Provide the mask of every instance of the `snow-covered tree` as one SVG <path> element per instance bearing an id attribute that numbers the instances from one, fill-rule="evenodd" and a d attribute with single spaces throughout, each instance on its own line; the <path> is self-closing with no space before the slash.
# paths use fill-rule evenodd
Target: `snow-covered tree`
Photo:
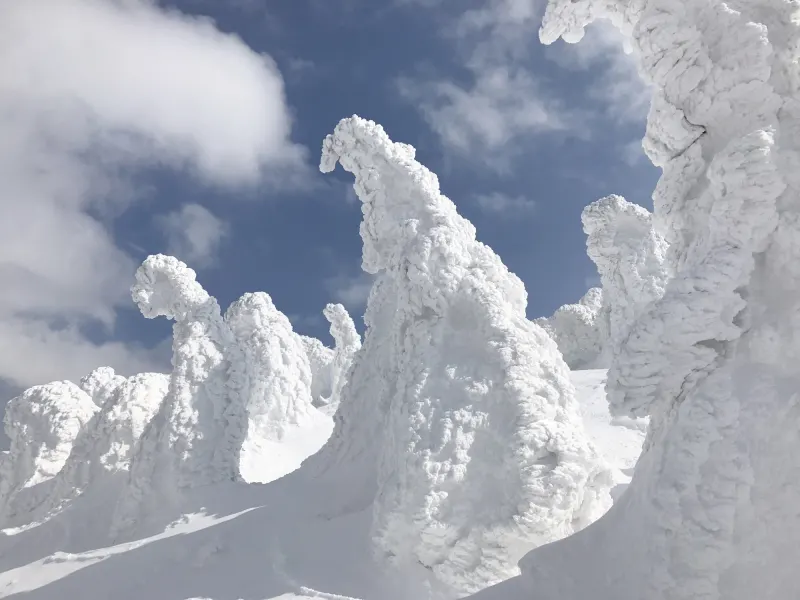
<path id="1" fill-rule="evenodd" d="M 121 381 L 86 425 L 80 431 L 62 468 L 55 477 L 51 491 L 43 503 L 36 507 L 37 515 L 44 516 L 93 487 L 105 488 L 105 494 L 109 493 L 108 479 L 115 478 L 114 489 L 121 490 L 129 470 L 135 447 L 148 424 L 162 403 L 169 390 L 169 376 L 161 373 L 141 373 L 128 378 L 116 376 L 113 369 L 105 367 L 97 369 L 81 380 L 82 387 L 88 381 Z"/>
<path id="2" fill-rule="evenodd" d="M 126 381 L 125 377 L 116 374 L 113 368 L 109 367 L 98 367 L 80 380 L 79 387 L 85 391 L 99 407 L 102 407 L 120 385 Z"/>
<path id="3" fill-rule="evenodd" d="M 334 357 L 334 350 L 324 345 L 319 339 L 312 337 L 302 335 L 298 336 L 305 349 L 309 360 L 312 380 L 311 387 L 312 400 L 315 406 L 319 407 L 325 405 L 330 398 L 332 385 L 331 376 L 331 370 Z"/>
<path id="4" fill-rule="evenodd" d="M 555 341 L 567 365 L 574 370 L 607 367 L 604 362 L 603 352 L 608 336 L 608 311 L 604 309 L 602 288 L 591 288 L 577 304 L 568 304 L 561 307 L 550 317 L 536 319 L 536 323 L 542 327 Z"/>
<path id="5" fill-rule="evenodd" d="M 288 318 L 276 308 L 268 293 L 247 293 L 228 308 L 225 318 L 241 351 L 249 384 L 244 393 L 249 420 L 249 426 L 243 449 L 242 465 L 253 465 L 244 476 L 247 481 L 258 481 L 257 462 L 271 460 L 262 450 L 263 443 L 281 441 L 288 430 L 294 427 L 310 426 L 320 415 L 312 403 L 312 375 L 308 356 L 304 343 L 294 331 Z"/>
<path id="6" fill-rule="evenodd" d="M 330 324 L 330 333 L 335 342 L 334 354 L 331 363 L 331 391 L 328 403 L 334 410 L 339 405 L 342 391 L 347 380 L 354 357 L 361 347 L 361 338 L 356 329 L 355 324 L 344 306 L 340 304 L 328 304 L 322 312 Z"/>
<path id="7" fill-rule="evenodd" d="M 654 194 L 655 226 L 669 244 L 668 265 L 675 271 L 662 296 L 637 316 L 609 371 L 610 402 L 613 413 L 650 417 L 649 439 L 626 494 L 612 510 L 589 530 L 530 554 L 522 564 L 538 599 L 598 597 L 619 600 L 735 600 L 794 597 L 800 584 L 793 548 L 800 546 L 800 519 L 795 508 L 800 492 L 800 439 L 797 435 L 800 343 L 800 135 L 800 25 L 797 2 L 786 0 L 550 0 L 541 32 L 542 41 L 579 41 L 585 26 L 598 19 L 608 19 L 624 34 L 654 92 L 644 146 L 653 163 L 664 170 Z M 582 565 L 565 573 L 562 564 Z"/>
<path id="8" fill-rule="evenodd" d="M 4 423 L 5 434 L 10 438 L 10 450 L 0 463 L 0 521 L 7 525 L 19 515 L 27 515 L 29 510 L 39 504 L 51 492 L 52 480 L 61 470 L 68 458 L 77 437 L 99 409 L 86 392 L 71 382 L 61 381 L 30 388 L 7 403 L 5 410 Z"/>
<path id="9" fill-rule="evenodd" d="M 115 529 L 124 528 L 136 515 L 141 501 L 155 488 L 182 488 L 240 479 L 239 460 L 248 425 L 247 410 L 241 394 L 247 383 L 241 369 L 245 364 L 237 354 L 230 361 L 230 353 L 237 350 L 230 329 L 223 319 L 217 301 L 207 293 L 197 281 L 195 272 L 175 257 L 154 255 L 147 258 L 137 271 L 132 296 L 143 315 L 148 318 L 162 316 L 173 320 L 173 352 L 169 391 L 165 400 L 145 431 L 133 459 L 129 488 L 119 508 Z"/>
<path id="10" fill-rule="evenodd" d="M 373 537 L 378 553 L 399 563 L 424 564 L 442 584 L 458 592 L 471 591 L 515 573 L 514 563 L 525 549 L 568 535 L 606 508 L 608 473 L 585 435 L 566 367 L 549 335 L 525 318 L 527 296 L 523 285 L 488 247 L 475 240 L 475 227 L 457 213 L 454 203 L 439 193 L 438 178 L 415 160 L 413 147 L 391 141 L 380 125 L 357 117 L 342 120 L 324 143 L 321 170 L 330 172 L 338 162 L 355 176 L 355 190 L 362 202 L 363 269 L 378 276 L 367 305 L 367 336 L 344 387 L 333 438 L 321 455 L 321 463 L 351 490 L 372 497 L 350 498 L 350 510 L 373 502 Z M 361 472 L 346 471 L 349 457 Z"/>
<path id="11" fill-rule="evenodd" d="M 612 195 L 599 200 L 586 207 L 582 213 L 583 229 L 587 236 L 587 253 L 596 266 L 602 282 L 602 311 L 607 322 L 607 338 L 604 345 L 602 363 L 609 365 L 627 335 L 631 325 L 648 304 L 663 295 L 669 272 L 665 264 L 668 246 L 665 239 L 653 227 L 652 216 L 645 208 L 627 201 L 620 196 Z"/>

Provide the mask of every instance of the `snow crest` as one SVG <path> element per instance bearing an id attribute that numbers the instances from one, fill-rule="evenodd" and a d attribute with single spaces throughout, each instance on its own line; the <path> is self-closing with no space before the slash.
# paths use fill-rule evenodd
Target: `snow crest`
<path id="1" fill-rule="evenodd" d="M 391 141 L 379 124 L 356 117 L 342 120 L 323 145 L 322 171 L 331 171 L 338 162 L 355 176 L 355 190 L 362 202 L 363 269 L 379 276 L 367 304 L 367 337 L 343 391 L 334 436 L 326 451 L 353 451 L 341 445 L 346 430 L 360 437 L 362 459 L 372 455 L 380 461 L 365 475 L 376 479 L 363 488 L 374 491 L 373 537 L 378 553 L 399 563 L 421 563 L 443 584 L 462 594 L 515 574 L 514 562 L 529 548 L 569 535 L 605 509 L 611 477 L 585 434 L 566 367 L 553 341 L 542 329 L 525 318 L 527 296 L 523 285 L 488 247 L 475 240 L 475 227 L 457 213 L 454 203 L 440 194 L 436 176 L 414 160 L 414 148 Z M 378 432 L 361 437 L 364 427 Z"/>
<path id="2" fill-rule="evenodd" d="M 798 251 L 800 243 L 798 152 L 800 31 L 796 3 L 785 0 L 723 1 L 715 0 L 550 0 L 541 30 L 542 41 L 579 41 L 585 26 L 598 19 L 610 19 L 627 37 L 642 72 L 654 89 L 644 146 L 653 163 L 664 170 L 654 194 L 654 226 L 669 245 L 667 265 L 673 274 L 660 298 L 649 304 L 633 322 L 611 365 L 608 384 L 611 411 L 618 415 L 651 416 L 646 447 L 625 497 L 592 528 L 558 544 L 532 552 L 523 562 L 540 599 L 597 596 L 626 600 L 743 600 L 755 597 L 789 598 L 800 588 L 800 575 L 786 549 L 800 544 L 800 520 L 792 508 L 800 494 L 800 462 L 795 425 L 800 414 L 796 368 L 800 337 L 794 324 L 800 322 Z M 577 574 L 554 576 L 553 569 L 564 562 L 593 565 Z"/>

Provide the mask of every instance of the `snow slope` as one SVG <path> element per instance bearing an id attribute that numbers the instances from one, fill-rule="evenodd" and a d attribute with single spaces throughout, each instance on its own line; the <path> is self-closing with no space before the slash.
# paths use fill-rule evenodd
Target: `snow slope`
<path id="1" fill-rule="evenodd" d="M 380 569 L 369 548 L 370 511 L 359 511 L 333 518 L 319 513 L 321 499 L 314 496 L 315 483 L 298 472 L 265 486 L 230 483 L 192 489 L 177 507 L 163 506 L 160 513 L 140 525 L 130 541 L 114 541 L 104 527 L 110 519 L 107 490 L 99 489 L 74 501 L 66 511 L 47 522 L 22 530 L 5 530 L 0 537 L 0 596 L 36 600 L 62 600 L 69 597 L 84 600 L 159 600 L 312 599 L 424 600 L 430 596 L 427 570 L 420 568 L 394 573 Z M 576 395 L 587 431 L 616 472 L 619 482 L 634 463 L 644 434 L 638 429 L 612 423 L 603 400 L 604 371 L 573 372 Z"/>

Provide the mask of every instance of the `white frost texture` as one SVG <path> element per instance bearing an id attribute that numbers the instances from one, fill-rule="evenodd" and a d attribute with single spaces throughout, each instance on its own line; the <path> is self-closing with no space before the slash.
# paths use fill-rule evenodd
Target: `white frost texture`
<path id="1" fill-rule="evenodd" d="M 470 592 L 516 573 L 514 563 L 527 549 L 569 535 L 606 509 L 610 474 L 586 436 L 566 366 L 550 336 L 525 318 L 527 296 L 522 282 L 509 272 L 492 250 L 475 240 L 475 228 L 458 214 L 452 201 L 440 194 L 437 177 L 414 159 L 414 148 L 391 141 L 379 124 L 356 117 L 344 119 L 324 142 L 321 170 L 330 172 L 338 162 L 355 176 L 355 190 L 362 203 L 363 269 L 379 276 L 368 301 L 367 338 L 344 389 L 333 439 L 324 452 L 332 469 L 337 451 L 379 463 L 360 475 L 376 479 L 359 488 L 374 493 L 372 533 L 377 551 L 398 565 L 422 563 L 441 584 L 458 593 Z"/>
<path id="2" fill-rule="evenodd" d="M 604 308 L 602 288 L 591 288 L 577 304 L 570 304 L 560 307 L 551 317 L 536 319 L 535 323 L 541 326 L 555 341 L 567 365 L 574 370 L 605 367 L 603 354 L 608 335 L 608 311 Z"/>
<path id="3" fill-rule="evenodd" d="M 49 495 L 53 486 L 53 479 L 61 470 L 68 458 L 77 437 L 99 409 L 89 396 L 75 384 L 67 381 L 61 381 L 33 387 L 9 402 L 5 408 L 4 426 L 6 435 L 10 438 L 10 451 L 3 458 L 0 475 L 0 521 L 4 526 L 13 525 L 17 517 L 26 516 L 30 510 Z"/>
<path id="4" fill-rule="evenodd" d="M 331 368 L 334 357 L 334 350 L 324 345 L 321 341 L 316 338 L 300 335 L 299 338 L 304 347 L 308 357 L 312 376 L 311 388 L 312 400 L 315 406 L 321 406 L 327 403 L 331 394 Z"/>
<path id="5" fill-rule="evenodd" d="M 796 2 L 785 0 L 550 0 L 541 32 L 542 41 L 579 41 L 584 26 L 598 19 L 608 19 L 626 35 L 644 76 L 655 89 L 647 126 L 645 149 L 663 173 L 654 195 L 654 224 L 669 245 L 668 266 L 674 273 L 662 295 L 637 317 L 609 370 L 610 409 L 617 415 L 651 416 L 648 439 L 627 492 L 605 517 L 572 538 L 532 552 L 522 563 L 531 588 L 520 596 L 551 600 L 598 597 L 604 600 L 743 600 L 796 597 L 800 582 L 795 549 L 800 546 L 800 437 L 796 434 L 800 415 L 798 361 L 800 354 L 800 234 L 799 201 L 800 33 Z M 564 574 L 562 564 L 582 565 L 580 569 Z"/>

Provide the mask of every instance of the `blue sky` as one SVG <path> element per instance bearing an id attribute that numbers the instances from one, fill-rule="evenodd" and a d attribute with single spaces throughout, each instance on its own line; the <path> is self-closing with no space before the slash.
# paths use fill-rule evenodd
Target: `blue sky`
<path id="1" fill-rule="evenodd" d="M 144 8 L 140 19 L 98 12 L 97 6 L 112 0 L 69 0 L 54 13 L 52 0 L 30 0 L 26 9 L 4 7 L 20 53 L 0 49 L 0 73 L 30 72 L 34 64 L 56 82 L 47 86 L 0 74 L 0 109 L 0 125 L 30 146 L 22 169 L 18 151 L 0 149 L 0 173 L 30 171 L 32 178 L 5 185 L 0 218 L 16 218 L 13 249 L 0 254 L 0 268 L 20 298 L 0 310 L 0 391 L 55 378 L 76 378 L 91 365 L 111 364 L 123 372 L 166 363 L 170 323 L 144 320 L 119 291 L 143 257 L 156 252 L 173 252 L 196 269 L 200 282 L 225 306 L 246 291 L 266 290 L 301 332 L 329 341 L 321 310 L 328 301 L 343 301 L 359 322 L 368 283 L 360 273 L 359 206 L 344 172 L 323 176 L 316 170 L 321 142 L 342 117 L 357 114 L 381 123 L 393 139 L 414 145 L 418 159 L 439 175 L 442 190 L 476 226 L 479 234 L 527 284 L 530 317 L 542 316 L 580 297 L 596 276 L 586 256 L 579 212 L 589 202 L 613 192 L 646 206 L 658 174 L 640 151 L 648 97 L 630 61 L 607 30 L 591 30 L 581 45 L 543 47 L 537 40 L 540 0 L 345 0 L 335 3 L 318 0 L 172 0 Z M 258 66 L 256 53 L 270 56 L 276 68 Z M 206 24 L 165 10 L 214 19 Z M 249 50 L 214 31 L 239 36 Z M 161 28 L 160 19 L 174 20 L 176 29 Z M 99 31 L 87 31 L 96 13 Z M 50 124 L 46 115 L 70 115 Z M 272 94 L 282 80 L 286 95 Z"/>

